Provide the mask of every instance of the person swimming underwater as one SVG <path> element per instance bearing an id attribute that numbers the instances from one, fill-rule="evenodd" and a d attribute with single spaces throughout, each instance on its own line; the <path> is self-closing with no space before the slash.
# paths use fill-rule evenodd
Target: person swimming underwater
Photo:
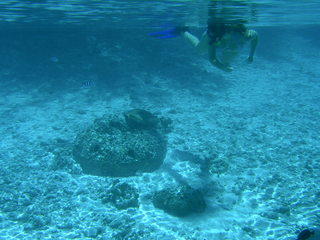
<path id="1" fill-rule="evenodd" d="M 208 54 L 210 63 L 216 67 L 227 72 L 232 71 L 231 63 L 237 55 L 239 50 L 246 42 L 250 41 L 250 48 L 249 55 L 247 59 L 247 63 L 252 63 L 255 52 L 258 42 L 258 34 L 255 30 L 251 30 L 246 27 L 243 19 L 237 19 L 230 16 L 234 1 L 222 1 L 215 0 L 210 2 L 208 14 L 207 29 L 203 34 L 201 38 L 199 39 L 189 32 L 189 27 L 176 27 L 175 33 L 184 37 L 194 47 L 198 50 L 200 54 Z M 222 10 L 218 9 L 218 4 L 223 4 Z M 229 2 L 229 8 L 225 8 L 226 2 Z M 240 4 L 238 0 L 236 4 Z M 218 57 L 218 52 L 220 53 Z"/>

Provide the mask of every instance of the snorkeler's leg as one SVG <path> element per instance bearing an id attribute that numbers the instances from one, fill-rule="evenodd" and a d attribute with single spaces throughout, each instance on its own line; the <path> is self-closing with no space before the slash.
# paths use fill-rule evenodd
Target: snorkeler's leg
<path id="1" fill-rule="evenodd" d="M 258 33 L 256 31 L 252 30 L 247 30 L 245 34 L 245 37 L 249 40 L 251 40 L 250 46 L 250 50 L 248 60 L 247 58 L 248 62 L 248 63 L 252 63 L 253 61 L 253 57 L 255 53 L 256 48 L 258 43 Z"/>
<path id="2" fill-rule="evenodd" d="M 199 42 L 200 42 L 198 38 L 189 32 L 185 31 L 187 32 L 182 33 L 183 38 L 187 40 L 192 46 L 196 48 L 198 46 Z"/>
<path id="3" fill-rule="evenodd" d="M 209 43 L 208 37 L 206 32 L 203 34 L 200 40 L 195 36 L 189 32 L 185 32 L 181 35 L 201 54 L 206 54 L 208 51 L 208 41 Z"/>

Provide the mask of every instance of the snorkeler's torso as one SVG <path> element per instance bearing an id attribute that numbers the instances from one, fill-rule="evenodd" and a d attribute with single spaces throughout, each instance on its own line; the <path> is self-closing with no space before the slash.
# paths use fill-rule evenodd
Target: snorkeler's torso
<path id="1" fill-rule="evenodd" d="M 233 64 L 239 60 L 239 54 L 241 50 L 245 44 L 245 39 L 244 35 L 238 32 L 229 32 L 225 34 L 224 34 L 222 38 L 211 45 L 214 48 L 210 48 L 210 44 L 209 47 L 209 52 L 210 50 L 211 49 L 213 50 L 217 59 L 223 64 L 227 66 L 231 64 Z"/>
<path id="2" fill-rule="evenodd" d="M 216 48 L 221 48 L 226 49 L 226 48 L 230 49 L 241 48 L 244 44 L 246 42 L 243 34 L 236 32 L 229 32 L 225 34 L 224 34 L 222 38 L 219 40 L 212 43 Z"/>

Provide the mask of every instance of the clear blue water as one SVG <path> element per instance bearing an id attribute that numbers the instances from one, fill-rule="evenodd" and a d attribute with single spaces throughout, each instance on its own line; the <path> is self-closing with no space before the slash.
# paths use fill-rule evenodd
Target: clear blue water
<path id="1" fill-rule="evenodd" d="M 41 24 L 45 23 L 50 24 L 81 24 L 85 25 L 92 24 L 99 25 L 102 27 L 122 28 L 137 27 L 150 27 L 150 24 L 158 24 L 167 21 L 175 23 L 187 22 L 196 25 L 204 25 L 207 17 L 207 7 L 208 1 L 204 0 L 174 1 L 175 0 L 156 1 L 138 0 L 129 1 L 119 0 L 95 1 L 83 0 L 75 0 L 63 1 L 45 0 L 31 1 L 32 0 L 21 1 L 9 0 L 0 2 L 0 19 L 2 23 L 6 22 L 27 23 Z M 246 15 L 255 25 L 266 26 L 318 24 L 320 23 L 319 16 L 320 4 L 317 0 L 309 1 L 288 0 L 270 1 L 255 1 L 239 1 L 236 12 L 240 15 Z"/>
<path id="2" fill-rule="evenodd" d="M 253 64 L 245 62 L 249 49 L 244 49 L 235 63 L 233 72 L 226 73 L 210 65 L 207 56 L 201 56 L 181 38 L 160 39 L 150 36 L 150 32 L 169 29 L 173 26 L 187 24 L 194 35 L 199 37 L 206 29 L 208 1 L 82 0 L 1 0 L 0 5 L 0 225 L 0 239 L 28 239 L 171 240 L 287 240 L 296 239 L 299 232 L 305 228 L 316 229 L 316 235 L 309 240 L 319 240 L 320 234 L 319 224 L 320 134 L 319 116 L 320 68 L 320 2 L 291 0 L 257 1 L 235 1 L 232 7 L 225 6 L 222 16 L 246 20 L 248 26 L 259 33 L 259 43 Z M 71 151 L 76 135 L 104 114 L 120 114 L 133 108 L 142 108 L 172 120 L 172 128 L 168 135 L 168 153 L 163 166 L 155 172 L 139 174 L 129 178 L 113 178 L 85 175 L 72 157 Z M 208 206 L 204 213 L 182 219 L 173 217 L 153 206 L 150 199 L 153 192 L 176 182 L 188 182 L 202 191 Z M 120 210 L 106 200 L 111 190 L 116 193 L 117 180 L 134 186 L 139 192 L 139 208 Z"/>

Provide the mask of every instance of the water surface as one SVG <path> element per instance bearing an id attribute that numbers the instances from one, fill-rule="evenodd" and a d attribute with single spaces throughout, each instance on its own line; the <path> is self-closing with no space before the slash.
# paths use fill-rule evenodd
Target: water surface
<path id="1" fill-rule="evenodd" d="M 8 0 L 0 2 L 0 21 L 1 25 L 8 23 L 33 23 L 34 26 L 42 26 L 48 24 L 71 24 L 92 25 L 104 28 L 131 28 L 152 27 L 164 24 L 186 24 L 194 26 L 204 26 L 207 20 L 208 0 L 172 1 L 174 0 L 157 1 L 135 0 L 131 1 L 117 0 L 102 1 L 98 0 L 91 1 L 85 0 L 71 0 L 67 1 L 49 0 L 39 0 L 35 1 L 25 0 Z M 311 1 L 279 0 L 278 1 L 234 1 L 230 4 L 226 1 L 222 1 L 232 12 L 245 18 L 254 25 L 263 26 L 295 25 L 316 24 L 320 23 L 319 13 L 320 11 L 320 2 L 315 0 Z"/>

